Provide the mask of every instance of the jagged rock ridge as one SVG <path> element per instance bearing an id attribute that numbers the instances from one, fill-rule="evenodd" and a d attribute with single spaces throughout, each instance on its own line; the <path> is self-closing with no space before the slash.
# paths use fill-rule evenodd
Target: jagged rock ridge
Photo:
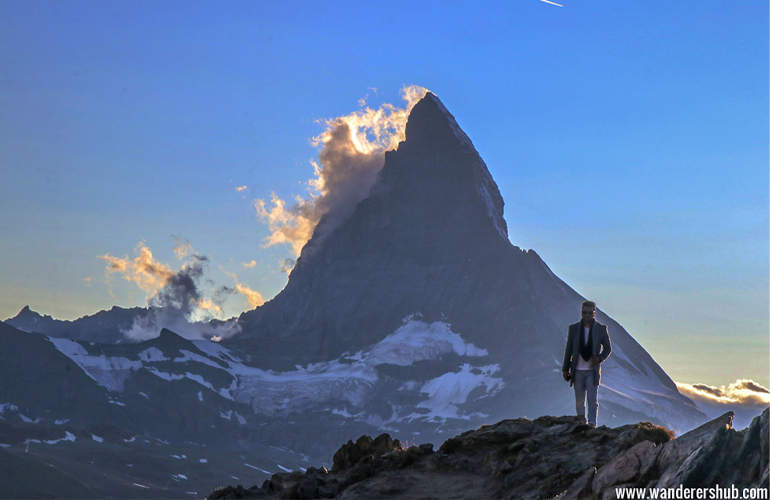
<path id="1" fill-rule="evenodd" d="M 311 468 L 307 472 L 278 473 L 261 486 L 217 488 L 208 496 L 210 500 L 241 498 L 334 498 L 361 499 L 396 498 L 497 498 L 527 500 L 557 498 L 563 500 L 615 498 L 615 488 L 738 488 L 768 489 L 769 447 L 768 409 L 746 429 L 737 432 L 731 427 L 732 411 L 672 441 L 672 431 L 646 423 L 627 425 L 614 429 L 605 427 L 593 428 L 578 422 L 575 417 L 541 417 L 532 421 L 525 419 L 507 420 L 477 429 L 448 440 L 434 453 L 432 443 L 405 448 L 385 434 L 375 439 L 365 436 L 344 445 L 335 453 L 333 469 Z"/>
<path id="2" fill-rule="evenodd" d="M 15 317 L 6 319 L 5 323 L 23 331 L 41 333 L 55 337 L 83 340 L 105 343 L 118 343 L 126 340 L 124 332 L 128 330 L 135 321 L 148 315 L 153 309 L 136 307 L 128 309 L 114 306 L 109 310 L 100 311 L 92 315 L 87 315 L 72 321 L 54 319 L 49 315 L 42 315 L 26 306 Z"/>

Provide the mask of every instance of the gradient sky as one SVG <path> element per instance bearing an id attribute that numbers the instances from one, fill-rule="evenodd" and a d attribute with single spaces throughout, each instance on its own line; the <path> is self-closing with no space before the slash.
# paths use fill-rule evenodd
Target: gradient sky
<path id="1" fill-rule="evenodd" d="M 178 269 L 174 236 L 211 259 L 207 276 L 216 285 L 234 286 L 234 277 L 270 299 L 286 285 L 280 262 L 291 255 L 286 247 L 262 247 L 270 230 L 257 216 L 253 200 L 304 195 L 317 150 L 309 141 L 324 130 L 319 120 L 355 112 L 362 97 L 372 106 L 387 102 L 402 106 L 398 91 L 409 83 L 424 86 L 438 95 L 474 143 L 502 191 L 512 244 L 536 250 L 557 275 L 625 326 L 677 382 L 724 385 L 746 377 L 770 388 L 770 345 L 768 319 L 768 3 L 761 1 L 561 1 L 562 7 L 536 0 L 485 2 L 269 2 L 0 0 L 0 318 L 12 317 L 24 306 L 66 320 L 115 306 L 147 305 L 146 294 L 125 280 L 105 277 L 104 254 L 131 257 L 142 240 L 158 260 Z M 228 300 L 225 317 L 250 308 L 243 295 Z"/>

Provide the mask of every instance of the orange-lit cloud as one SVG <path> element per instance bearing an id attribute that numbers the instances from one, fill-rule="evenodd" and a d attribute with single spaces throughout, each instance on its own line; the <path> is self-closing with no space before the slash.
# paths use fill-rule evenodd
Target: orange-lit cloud
<path id="1" fill-rule="evenodd" d="M 143 240 L 135 248 L 136 255 L 133 259 L 126 256 L 122 258 L 106 254 L 99 257 L 107 263 L 106 272 L 107 278 L 116 273 L 140 287 L 147 295 L 149 309 L 148 314 L 136 318 L 131 326 L 123 332 L 131 340 L 143 340 L 157 336 L 161 328 L 168 328 L 187 338 L 210 338 L 215 335 L 222 337 L 230 336 L 240 331 L 240 327 L 235 319 L 215 324 L 210 323 L 210 318 L 221 316 L 223 312 L 222 306 L 227 297 L 237 291 L 232 288 L 224 287 L 214 290 L 206 297 L 202 292 L 199 286 L 209 262 L 208 257 L 199 255 L 188 241 L 182 242 L 174 236 L 175 243 L 173 250 L 179 260 L 187 259 L 180 269 L 174 272 L 169 265 L 157 261 Z M 257 300 L 254 296 L 257 292 L 251 291 L 250 301 Z"/>
<path id="2" fill-rule="evenodd" d="M 211 299 L 207 298 L 199 298 L 195 303 L 197 307 L 203 310 L 210 311 L 219 316 L 222 312 L 222 308 Z"/>
<path id="3" fill-rule="evenodd" d="M 248 187 L 244 185 L 244 186 L 237 187 L 235 188 L 237 192 L 242 192 L 247 190 L 248 188 Z"/>
<path id="4" fill-rule="evenodd" d="M 751 380 L 745 379 L 740 379 L 735 382 L 726 386 L 715 387 L 704 384 L 694 384 L 676 383 L 679 390 L 689 396 L 710 400 L 711 402 L 729 405 L 730 404 L 741 403 L 770 405 L 770 390 Z"/>
<path id="5" fill-rule="evenodd" d="M 136 257 L 132 260 L 127 256 L 120 258 L 108 254 L 97 256 L 108 264 L 105 271 L 108 278 L 115 273 L 121 274 L 128 281 L 134 283 L 150 297 L 163 287 L 174 274 L 169 266 L 155 260 L 149 248 L 141 241 L 135 248 Z"/>
<path id="6" fill-rule="evenodd" d="M 704 384 L 698 384 L 676 383 L 680 393 L 688 397 L 711 418 L 718 416 L 728 411 L 735 411 L 733 426 L 738 429 L 743 428 L 749 424 L 752 418 L 760 414 L 762 410 L 770 405 L 770 390 L 749 379 L 739 379 L 733 383 L 717 387 Z"/>
<path id="7" fill-rule="evenodd" d="M 256 267 L 257 263 L 255 260 L 253 260 L 251 261 L 246 263 L 242 263 L 241 265 L 246 268 L 252 268 Z"/>
<path id="8" fill-rule="evenodd" d="M 307 182 L 309 194 L 304 198 L 297 196 L 293 205 L 288 206 L 286 202 L 273 193 L 269 204 L 264 200 L 255 200 L 255 207 L 260 218 L 269 225 L 271 235 L 266 240 L 266 246 L 287 244 L 296 257 L 314 233 L 321 238 L 347 219 L 359 202 L 368 196 L 368 192 L 384 162 L 384 153 L 397 147 L 398 143 L 404 139 L 406 121 L 412 108 L 428 91 L 416 85 L 402 88 L 401 94 L 406 103 L 405 108 L 398 108 L 390 104 L 384 104 L 377 109 L 367 107 L 345 116 L 321 121 L 327 129 L 312 140 L 313 145 L 321 147 L 317 162 L 311 162 L 314 168 L 314 177 Z"/>
<path id="9" fill-rule="evenodd" d="M 179 260 L 183 260 L 188 255 L 194 252 L 194 251 L 189 241 L 182 243 L 176 236 L 172 236 L 176 243 L 176 245 L 172 248 L 175 254 Z"/>
<path id="10" fill-rule="evenodd" d="M 298 255 L 305 243 L 309 240 L 313 230 L 320 217 L 312 210 L 313 206 L 312 200 L 306 201 L 299 197 L 296 198 L 296 204 L 287 210 L 285 202 L 274 193 L 271 196 L 272 208 L 268 207 L 264 200 L 255 200 L 255 207 L 260 218 L 268 224 L 271 234 L 266 241 L 266 246 L 271 246 L 283 243 L 289 245 L 294 255 Z"/>
<path id="11" fill-rule="evenodd" d="M 238 276 L 234 273 L 226 271 L 222 269 L 223 272 L 232 279 L 235 283 L 234 291 L 243 295 L 247 300 L 252 308 L 260 307 L 265 301 L 263 295 L 259 292 L 240 282 Z"/>
<path id="12" fill-rule="evenodd" d="M 260 307 L 265 301 L 262 295 L 258 292 L 241 283 L 236 283 L 235 289 L 240 293 L 244 295 L 250 304 L 252 308 Z"/>

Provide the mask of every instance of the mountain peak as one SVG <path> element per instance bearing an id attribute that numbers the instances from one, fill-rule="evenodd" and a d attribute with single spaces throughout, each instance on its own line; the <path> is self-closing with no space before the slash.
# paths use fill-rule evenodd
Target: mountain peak
<path id="1" fill-rule="evenodd" d="M 458 145 L 473 149 L 473 144 L 469 138 L 458 125 L 454 117 L 435 94 L 428 92 L 412 109 L 406 125 L 406 141 L 412 143 L 416 142 L 428 145 L 439 146 L 444 148 L 448 147 L 454 142 Z"/>
<path id="2" fill-rule="evenodd" d="M 564 391 L 562 379 L 552 374 L 564 350 L 565 334 L 584 298 L 559 279 L 534 252 L 525 252 L 510 243 L 503 214 L 503 199 L 484 161 L 436 95 L 428 93 L 412 108 L 406 127 L 406 139 L 385 155 L 385 161 L 367 197 L 358 203 L 349 217 L 299 257 L 285 288 L 273 299 L 239 318 L 242 334 L 223 342 L 240 347 L 260 369 L 288 370 L 299 364 L 330 362 L 348 353 L 374 352 L 400 339 L 417 342 L 430 328 L 446 328 L 459 341 L 474 345 L 483 361 L 442 354 L 430 359 L 431 382 L 452 385 L 456 381 L 458 391 L 478 375 L 473 367 L 489 371 L 483 384 L 486 394 L 473 400 L 463 397 L 463 406 L 437 397 L 418 404 L 436 413 L 421 413 L 428 423 L 435 417 L 454 419 L 461 415 L 541 414 L 554 408 L 551 400 L 541 395 Z M 613 355 L 605 366 L 608 386 L 604 398 L 615 398 L 608 420 L 627 421 L 653 405 L 661 410 L 656 417 L 678 430 L 705 416 L 677 391 L 672 381 L 641 346 L 617 323 L 600 311 L 600 320 L 612 330 Z M 387 412 L 376 416 L 385 419 L 414 418 L 406 408 L 401 416 L 393 417 L 391 407 L 405 408 L 403 393 L 391 398 L 393 380 L 416 380 L 412 371 L 384 370 L 378 396 Z M 656 387 L 656 395 L 644 400 L 637 396 L 637 387 Z M 411 401 L 418 401 L 428 385 L 413 382 Z M 559 404 L 565 411 L 570 407 L 566 397 Z M 505 391 L 505 396 L 496 396 L 492 387 Z M 445 342 L 440 335 L 429 342 Z M 524 389 L 520 380 L 531 380 Z"/>
<path id="3" fill-rule="evenodd" d="M 44 316 L 30 309 L 29 305 L 25 305 L 16 316 L 5 320 L 8 323 L 25 331 L 29 331 L 28 329 L 41 320 L 50 320 L 51 316 Z"/>
<path id="4" fill-rule="evenodd" d="M 395 197 L 414 206 L 408 208 L 414 213 L 424 213 L 433 218 L 432 225 L 442 220 L 456 226 L 459 207 L 466 213 L 461 218 L 473 226 L 489 227 L 495 233 L 507 241 L 508 237 L 507 225 L 504 219 L 504 201 L 485 163 L 453 116 L 435 94 L 428 92 L 412 109 L 405 128 L 406 140 L 399 144 L 398 150 L 387 153 L 385 164 L 372 190 L 372 199 L 383 192 L 389 197 Z M 470 212 L 475 212 L 479 217 L 470 216 Z"/>

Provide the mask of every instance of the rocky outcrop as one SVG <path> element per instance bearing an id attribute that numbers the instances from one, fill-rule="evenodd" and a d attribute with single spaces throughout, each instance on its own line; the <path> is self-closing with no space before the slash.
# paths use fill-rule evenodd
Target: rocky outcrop
<path id="1" fill-rule="evenodd" d="M 732 429 L 732 411 L 674 440 L 669 430 L 646 422 L 614 428 L 588 426 L 571 417 L 541 417 L 534 420 L 522 419 L 507 420 L 464 433 L 447 441 L 435 452 L 432 444 L 406 447 L 386 434 L 373 439 L 365 435 L 342 446 L 335 455 L 332 470 L 313 468 L 306 471 L 275 474 L 261 486 L 217 488 L 208 499 L 257 498 L 337 498 L 360 499 L 396 498 L 501 498 L 523 500 L 534 499 L 613 499 L 617 487 L 658 488 L 733 486 L 740 488 L 768 488 L 768 409 L 748 427 L 740 432 Z"/>
<path id="2" fill-rule="evenodd" d="M 748 428 L 738 431 L 732 428 L 733 412 L 729 412 L 660 447 L 652 447 L 648 444 L 641 443 L 616 456 L 613 460 L 597 470 L 591 484 L 581 485 L 576 481 L 562 498 L 594 498 L 603 500 L 616 498 L 614 489 L 624 487 L 674 490 L 679 489 L 724 487 L 751 488 L 768 488 L 768 412 L 767 408 L 762 414 L 754 419 Z"/>

